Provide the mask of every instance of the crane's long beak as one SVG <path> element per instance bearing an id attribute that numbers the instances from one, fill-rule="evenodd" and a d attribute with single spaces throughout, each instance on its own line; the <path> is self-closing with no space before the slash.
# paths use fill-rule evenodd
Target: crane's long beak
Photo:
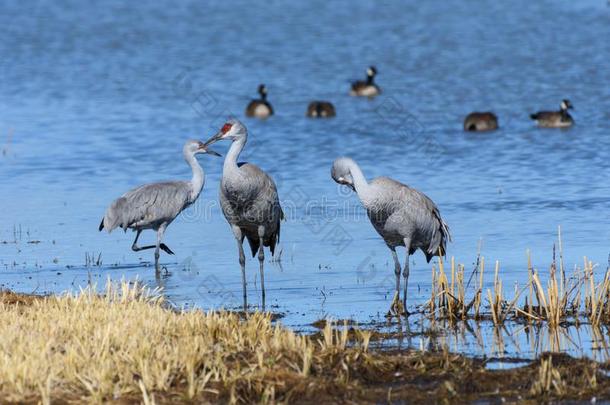
<path id="1" fill-rule="evenodd" d="M 206 148 L 210 145 L 221 139 L 222 139 L 223 133 L 221 132 L 219 132 L 207 140 L 204 144 L 204 148 Z"/>
<path id="2" fill-rule="evenodd" d="M 222 155 L 208 148 L 207 147 L 204 143 L 200 142 L 199 141 L 199 146 L 198 150 L 202 153 L 209 154 L 215 156 L 221 157 Z"/>
<path id="3" fill-rule="evenodd" d="M 339 177 L 339 179 L 335 180 L 338 183 L 342 185 L 346 186 L 351 189 L 351 190 L 355 192 L 356 191 L 354 185 L 345 180 L 343 177 Z"/>

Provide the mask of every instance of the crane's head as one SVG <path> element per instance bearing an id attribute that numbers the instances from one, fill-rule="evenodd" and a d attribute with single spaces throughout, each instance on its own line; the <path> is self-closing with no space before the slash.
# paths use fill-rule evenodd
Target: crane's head
<path id="1" fill-rule="evenodd" d="M 562 100 L 560 107 L 562 111 L 565 111 L 569 109 L 573 109 L 573 105 L 571 103 L 568 99 L 563 99 L 565 100 Z"/>
<path id="2" fill-rule="evenodd" d="M 207 148 L 207 147 L 203 142 L 196 140 L 190 139 L 184 144 L 183 151 L 185 155 L 209 154 L 216 156 L 221 156 L 220 154 Z"/>
<path id="3" fill-rule="evenodd" d="M 334 181 L 341 185 L 345 185 L 349 187 L 355 192 L 354 180 L 351 172 L 351 168 L 356 164 L 352 159 L 345 157 L 340 157 L 335 160 L 331 169 L 331 175 Z"/>
<path id="4" fill-rule="evenodd" d="M 247 129 L 239 120 L 235 119 L 230 119 L 222 126 L 218 133 L 213 136 L 205 142 L 204 147 L 206 147 L 220 140 L 228 139 L 233 141 L 247 138 Z"/>

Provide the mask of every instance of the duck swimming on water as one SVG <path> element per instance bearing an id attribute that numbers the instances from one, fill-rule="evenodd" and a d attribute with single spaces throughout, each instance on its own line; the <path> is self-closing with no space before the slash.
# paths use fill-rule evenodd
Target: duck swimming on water
<path id="1" fill-rule="evenodd" d="M 258 88 L 258 92 L 261 98 L 251 100 L 246 108 L 245 115 L 249 117 L 254 117 L 264 119 L 270 117 L 274 113 L 273 109 L 271 105 L 267 100 L 267 89 L 264 84 L 260 84 Z"/>
<path id="2" fill-rule="evenodd" d="M 537 121 L 538 126 L 549 128 L 563 128 L 573 126 L 574 120 L 568 112 L 568 109 L 573 109 L 571 102 L 567 99 L 565 99 L 561 102 L 559 111 L 541 111 L 530 115 L 530 118 Z"/>
<path id="3" fill-rule="evenodd" d="M 350 93 L 351 96 L 356 96 L 367 97 L 371 98 L 376 96 L 380 94 L 381 92 L 380 88 L 374 83 L 374 78 L 378 72 L 374 66 L 370 66 L 367 70 L 367 79 L 364 81 L 357 81 L 352 83 Z"/>
<path id="4" fill-rule="evenodd" d="M 334 117 L 336 114 L 335 108 L 333 104 L 329 102 L 325 101 L 312 101 L 308 106 L 306 116 L 313 118 L 323 118 Z"/>
<path id="5" fill-rule="evenodd" d="M 472 112 L 465 118 L 464 123 L 464 131 L 485 131 L 496 130 L 498 127 L 498 119 L 496 115 L 492 112 Z"/>

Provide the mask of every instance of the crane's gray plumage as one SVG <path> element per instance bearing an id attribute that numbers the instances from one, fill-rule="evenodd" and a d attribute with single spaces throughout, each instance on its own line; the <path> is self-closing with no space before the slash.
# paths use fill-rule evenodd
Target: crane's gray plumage
<path id="1" fill-rule="evenodd" d="M 337 158 L 333 164 L 331 172 L 331 176 L 337 183 L 348 186 L 357 193 L 364 207 L 375 230 L 380 234 L 391 251 L 395 262 L 396 284 L 396 294 L 399 295 L 400 283 L 400 265 L 394 249 L 399 246 L 406 246 L 407 256 L 404 267 L 403 274 L 405 281 L 403 304 L 406 309 L 406 297 L 409 268 L 409 255 L 413 254 L 417 249 L 421 249 L 425 255 L 428 262 L 435 256 L 445 255 L 447 241 L 451 240 L 449 228 L 442 218 L 439 210 L 435 203 L 424 194 L 406 185 L 387 177 L 378 177 L 368 183 L 358 165 L 351 158 Z"/>
<path id="2" fill-rule="evenodd" d="M 280 222 L 284 217 L 280 204 L 276 186 L 272 178 L 258 167 L 250 163 L 236 162 L 247 141 L 247 128 L 237 120 L 233 119 L 226 122 L 218 133 L 208 140 L 205 145 L 209 145 L 219 140 L 227 139 L 233 141 L 224 161 L 222 178 L 220 186 L 220 203 L 224 215 L 230 225 L 238 244 L 242 277 L 244 300 L 244 307 L 247 306 L 245 274 L 245 258 L 243 252 L 243 239 L 247 238 L 253 257 L 258 250 L 262 291 L 263 303 L 265 298 L 264 279 L 264 252 L 263 247 L 269 247 L 273 257 L 276 244 L 279 240 L 280 234 Z"/>
<path id="3" fill-rule="evenodd" d="M 228 175 L 223 177 L 220 188 L 220 201 L 223 212 L 228 222 L 240 227 L 251 248 L 253 258 L 256 254 L 260 245 L 260 240 L 258 236 L 258 226 L 265 225 L 265 233 L 262 246 L 269 247 L 273 256 L 275 247 L 280 237 L 280 221 L 284 216 L 280 206 L 276 187 L 274 182 L 268 175 L 255 165 L 247 163 L 239 163 L 239 176 Z"/>
<path id="4" fill-rule="evenodd" d="M 440 252 L 444 255 L 449 232 L 447 225 L 442 220 L 438 208 L 431 199 L 424 194 L 401 183 L 386 177 L 377 177 L 369 183 L 371 194 L 376 194 L 373 198 L 365 200 L 365 206 L 373 226 L 389 246 L 404 246 L 404 238 L 408 236 L 411 242 L 409 249 L 409 254 L 413 254 L 418 248 L 424 253 L 428 262 Z"/>
<path id="5" fill-rule="evenodd" d="M 107 210 L 100 226 L 100 230 L 105 228 L 110 232 L 120 226 L 125 232 L 128 228 L 139 229 L 157 229 L 163 223 L 171 223 L 179 213 L 195 201 L 198 195 L 194 195 L 190 182 L 176 181 L 150 184 L 141 186 L 126 193 L 113 202 Z"/>
<path id="6" fill-rule="evenodd" d="M 137 251 L 147 249 L 156 248 L 155 255 L 155 266 L 158 273 L 159 248 L 170 254 L 174 254 L 166 245 L 161 242 L 165 229 L 182 211 L 196 201 L 204 185 L 204 174 L 194 155 L 202 153 L 208 153 L 219 156 L 216 152 L 210 151 L 200 142 L 195 140 L 189 140 L 184 145 L 183 152 L 184 158 L 191 167 L 193 172 L 192 181 L 173 181 L 154 183 L 141 186 L 126 193 L 111 203 L 106 212 L 99 226 L 99 231 L 106 229 L 109 233 L 119 227 L 125 231 L 130 228 L 137 232 L 135 240 L 132 246 L 132 250 Z M 151 229 L 157 232 L 157 244 L 143 247 L 137 247 L 137 241 L 141 232 L 147 229 Z"/>

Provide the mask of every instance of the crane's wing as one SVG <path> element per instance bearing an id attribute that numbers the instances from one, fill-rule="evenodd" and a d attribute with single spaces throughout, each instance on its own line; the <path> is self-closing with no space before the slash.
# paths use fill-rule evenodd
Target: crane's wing
<path id="1" fill-rule="evenodd" d="M 451 241 L 451 237 L 449 228 L 442 218 L 439 210 L 436 204 L 425 194 L 415 189 L 387 177 L 381 177 L 373 180 L 374 184 L 381 185 L 384 189 L 389 190 L 389 196 L 390 200 L 385 205 L 389 215 L 398 215 L 405 220 L 412 222 L 415 226 L 417 230 L 417 236 L 423 240 L 419 241 L 412 241 L 420 244 L 429 262 L 433 256 L 440 254 L 444 255 L 446 251 L 446 245 L 447 241 Z"/>
<path id="2" fill-rule="evenodd" d="M 188 204 L 188 198 L 190 191 L 188 183 L 180 181 L 173 182 L 155 183 L 141 186 L 126 193 L 114 201 L 108 208 L 100 226 L 101 231 L 104 227 L 110 232 L 119 226 L 125 230 L 129 228 L 153 228 L 164 222 L 171 222 Z"/>
<path id="3" fill-rule="evenodd" d="M 428 262 L 436 255 L 444 256 L 446 252 L 446 245 L 447 241 L 451 241 L 451 237 L 448 225 L 444 221 L 436 204 L 427 196 L 423 193 L 407 186 L 404 194 L 408 194 L 408 206 L 420 227 L 427 236 L 428 240 L 427 249 L 423 249 Z"/>
<path id="4" fill-rule="evenodd" d="M 409 188 L 421 198 L 422 205 L 425 206 L 425 213 L 419 214 L 423 217 L 427 217 L 425 221 L 429 223 L 431 233 L 430 240 L 426 253 L 427 261 L 430 262 L 431 258 L 436 255 L 443 256 L 446 254 L 446 245 L 447 241 L 451 241 L 451 236 L 449 228 L 442 218 L 439 210 L 436 204 L 428 197 L 424 194 L 416 190 Z"/>
<path id="5" fill-rule="evenodd" d="M 262 245 L 270 247 L 272 256 L 280 236 L 280 221 L 285 218 L 280 204 L 276 185 L 271 177 L 257 166 L 249 163 L 239 163 L 240 174 L 238 179 L 228 179 L 221 184 L 220 196 L 222 209 L 229 223 L 239 225 L 248 241 L 254 257 L 260 245 L 257 230 L 259 225 L 263 225 L 265 229 L 265 234 Z"/>

